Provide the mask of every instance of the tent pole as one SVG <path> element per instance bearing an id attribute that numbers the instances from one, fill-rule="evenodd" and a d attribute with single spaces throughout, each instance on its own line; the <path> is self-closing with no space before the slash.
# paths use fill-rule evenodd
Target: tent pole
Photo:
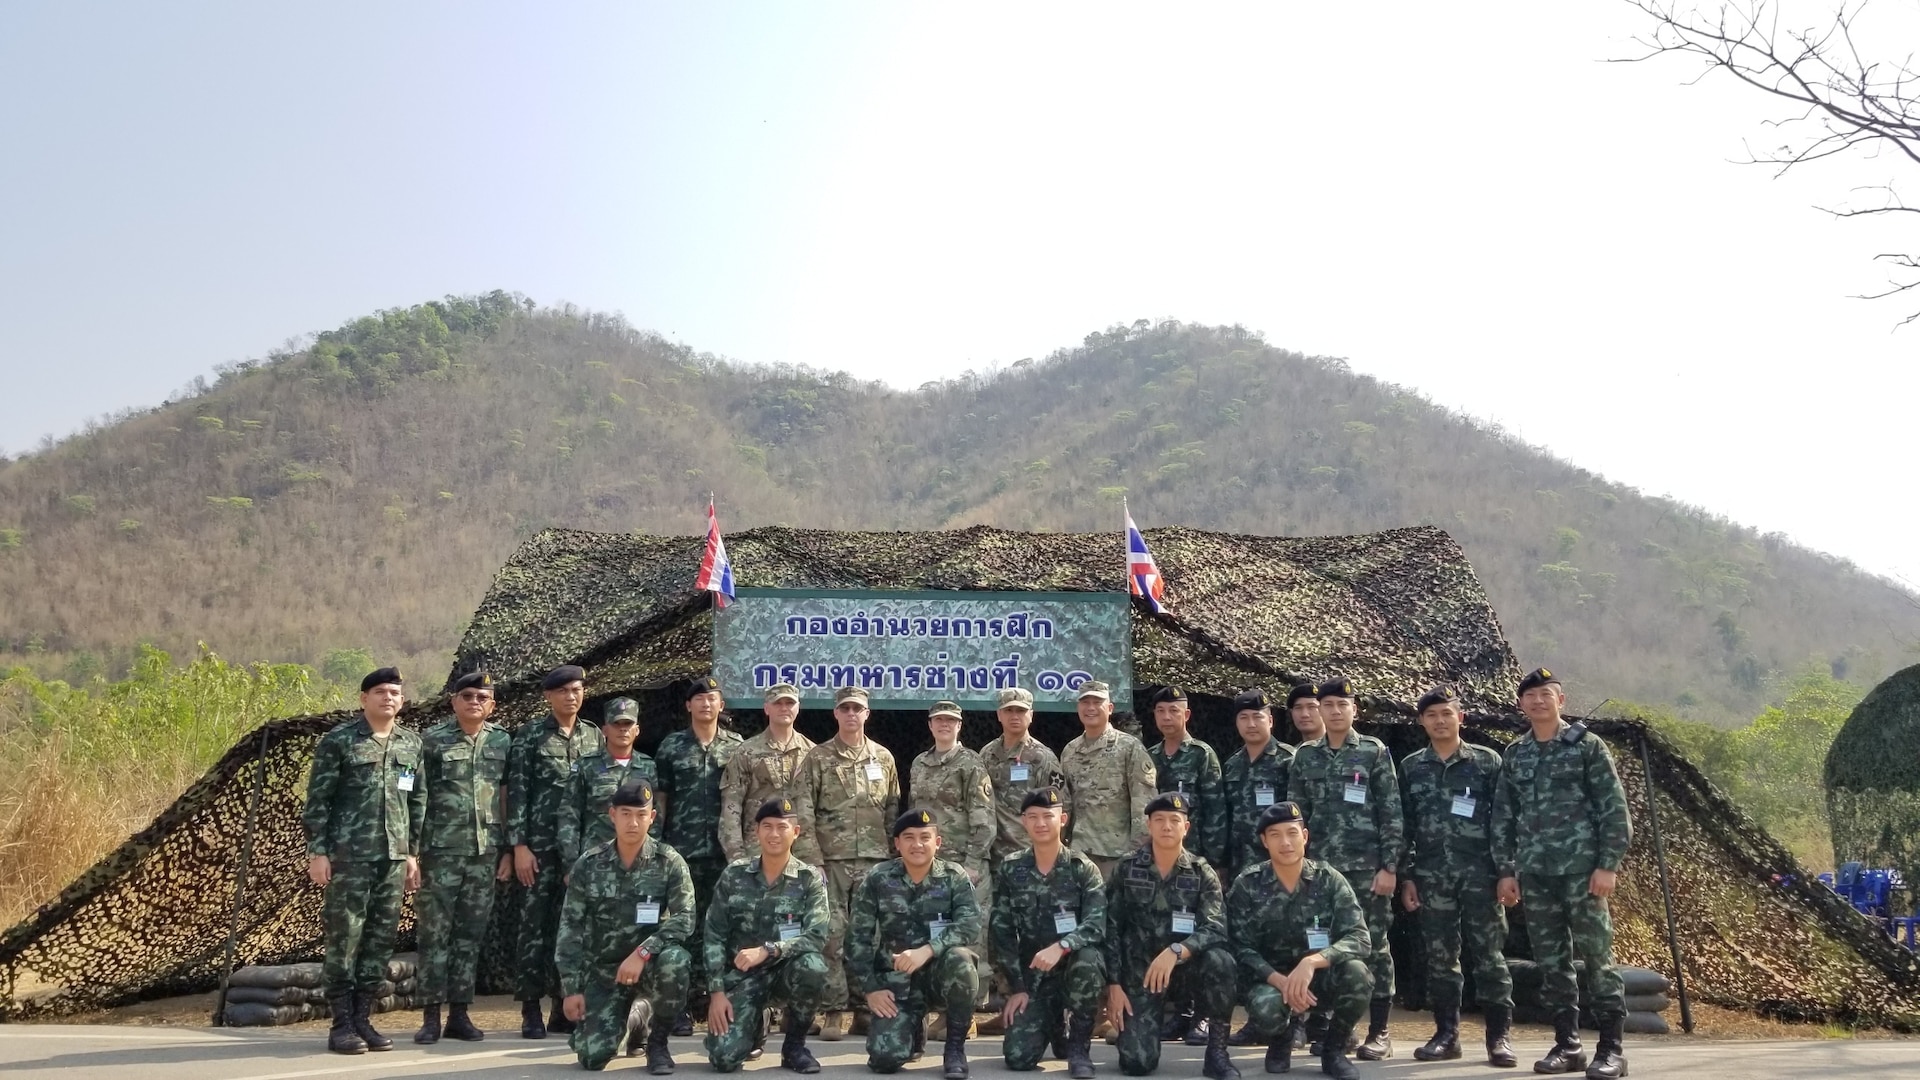
<path id="1" fill-rule="evenodd" d="M 246 880 L 254 844 L 259 806 L 264 786 L 266 767 L 266 754 L 269 744 L 271 724 L 263 724 L 253 787 L 249 797 L 246 825 L 240 858 L 236 868 L 229 931 L 225 945 L 222 975 L 214 1014 L 211 1021 L 214 1026 L 223 1026 L 230 978 L 234 968 L 235 950 Z"/>
<path id="2" fill-rule="evenodd" d="M 1643 730 L 1639 738 L 1645 788 L 1647 795 L 1649 824 L 1659 870 L 1667 927 L 1667 936 L 1674 973 L 1683 1031 L 1688 1034 L 1693 1033 L 1694 1027 L 1678 939 L 1668 864 L 1658 818 L 1657 797 L 1648 740 Z"/>

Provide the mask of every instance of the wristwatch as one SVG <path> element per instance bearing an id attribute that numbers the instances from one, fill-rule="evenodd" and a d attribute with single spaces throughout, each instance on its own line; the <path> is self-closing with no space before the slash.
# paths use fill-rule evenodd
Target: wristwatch
<path id="1" fill-rule="evenodd" d="M 1183 960 L 1187 952 L 1186 946 L 1179 942 L 1173 942 L 1168 947 L 1169 951 L 1175 956 L 1177 962 Z"/>
<path id="2" fill-rule="evenodd" d="M 768 941 L 762 943 L 762 948 L 766 950 L 770 959 L 779 959 L 779 943 L 775 941 Z"/>

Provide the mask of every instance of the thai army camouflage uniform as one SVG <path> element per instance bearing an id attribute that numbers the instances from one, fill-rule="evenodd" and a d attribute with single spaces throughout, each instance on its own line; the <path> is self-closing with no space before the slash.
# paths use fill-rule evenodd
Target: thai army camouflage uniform
<path id="1" fill-rule="evenodd" d="M 332 870 L 323 905 L 326 940 L 324 974 L 327 996 L 336 999 L 357 991 L 370 994 L 384 980 L 403 900 L 407 858 L 417 855 L 429 794 L 420 772 L 422 748 L 421 736 L 396 724 L 386 739 L 377 739 L 363 716 L 337 725 L 320 738 L 314 752 L 303 819 L 308 854 L 329 856 Z"/>
<path id="2" fill-rule="evenodd" d="M 1029 993 L 1029 1005 L 1008 1024 L 1003 1041 L 1003 1056 L 1009 1068 L 1022 1072 L 1039 1067 L 1060 1015 L 1070 1009 L 1090 1027 L 1107 980 L 1103 948 L 1106 930 L 1106 887 L 1093 861 L 1063 847 L 1050 873 L 1041 874 L 1031 847 L 996 868 L 990 934 L 994 965 L 1012 993 Z M 1041 972 L 1029 967 L 1034 954 L 1059 942 L 1070 951 L 1051 971 Z"/>
<path id="3" fill-rule="evenodd" d="M 473 1002 L 479 951 L 487 931 L 494 901 L 496 871 L 506 846 L 505 783 L 512 739 L 506 729 L 487 721 L 469 738 L 456 720 L 449 719 L 429 729 L 423 737 L 422 762 L 427 798 L 420 854 L 421 886 L 416 902 L 419 965 L 417 1002 L 423 1005 Z"/>
<path id="4" fill-rule="evenodd" d="M 1402 807 L 1394 762 L 1387 747 L 1378 739 L 1351 730 L 1341 748 L 1333 749 L 1325 736 L 1299 747 L 1289 770 L 1288 799 L 1299 805 L 1309 830 L 1309 856 L 1338 870 L 1349 880 L 1367 918 L 1372 954 L 1369 961 L 1375 1001 L 1391 1000 L 1394 992 L 1394 968 L 1388 941 L 1393 898 L 1372 893 L 1373 878 L 1380 869 L 1398 873 L 1403 841 Z"/>
<path id="5" fill-rule="evenodd" d="M 627 1030 L 628 1011 L 637 997 L 650 1003 L 654 1024 L 668 1023 L 687 1000 L 693 962 L 687 946 L 695 928 L 694 888 L 685 862 L 674 849 L 648 836 L 630 867 L 622 866 L 616 843 L 610 840 L 592 847 L 571 866 L 555 952 L 564 996 L 585 995 L 585 1015 L 572 1037 L 572 1046 L 585 1069 L 597 1071 L 608 1065 Z M 643 947 L 650 954 L 637 984 L 619 985 L 614 979 L 625 958 Z"/>
<path id="6" fill-rule="evenodd" d="M 1239 968 L 1249 1019 L 1257 1042 L 1272 1042 L 1286 1032 L 1293 1014 L 1280 992 L 1266 980 L 1273 974 L 1288 975 L 1306 957 L 1317 952 L 1325 956 L 1330 966 L 1315 973 L 1309 989 L 1330 1010 L 1335 1032 L 1346 1033 L 1368 1012 L 1373 980 L 1366 965 L 1372 949 L 1361 906 L 1347 878 L 1323 863 L 1306 858 L 1297 887 L 1290 893 L 1281 883 L 1271 861 L 1250 866 L 1235 881 L 1227 897 L 1227 927 Z"/>
<path id="7" fill-rule="evenodd" d="M 991 783 L 979 754 L 958 744 L 944 755 L 930 749 L 915 757 L 910 769 L 910 788 L 916 805 L 932 812 L 943 840 L 940 856 L 965 868 L 975 888 L 977 905 L 983 913 L 991 910 L 993 880 L 991 850 L 996 833 L 995 810 Z M 990 978 L 984 921 L 979 938 L 971 943 L 983 992 Z"/>
<path id="8" fill-rule="evenodd" d="M 1417 914 L 1425 954 L 1430 1002 L 1437 1012 L 1460 1007 L 1463 983 L 1461 952 L 1463 935 L 1473 958 L 1477 993 L 1482 1005 L 1511 1008 L 1511 976 L 1503 953 L 1507 930 L 1505 914 L 1496 897 L 1497 877 L 1492 855 L 1491 819 L 1502 758 L 1496 750 L 1463 742 L 1452 758 L 1442 761 L 1430 746 L 1404 757 L 1400 771 L 1407 831 L 1403 878 L 1416 884 L 1420 906 Z"/>
<path id="9" fill-rule="evenodd" d="M 687 861 L 700 911 L 705 912 L 710 906 L 713 886 L 727 861 L 720 842 L 721 803 L 720 782 L 726 764 L 745 742 L 738 733 L 719 725 L 711 742 L 703 747 L 689 727 L 669 733 L 656 748 L 655 763 L 658 774 L 657 792 L 665 793 L 661 837 Z M 697 981 L 705 975 L 696 969 Z"/>
<path id="10" fill-rule="evenodd" d="M 829 926 L 828 897 L 822 871 L 792 856 L 771 886 L 767 883 L 758 855 L 731 862 L 716 881 L 702 936 L 707 991 L 726 994 L 736 1017 L 724 1036 L 705 1035 L 704 1046 L 713 1069 L 727 1073 L 739 1068 L 753 1048 L 758 1032 L 752 1019 L 766 1009 L 787 1005 L 796 1024 L 809 1025 L 827 983 L 827 962 L 822 954 Z M 744 973 L 733 966 L 733 959 L 742 949 L 769 946 L 774 957 Z"/>
<path id="11" fill-rule="evenodd" d="M 537 861 L 534 884 L 521 892 L 515 968 L 515 1000 L 525 1002 L 559 994 L 559 977 L 552 960 L 564 893 L 563 877 L 569 867 L 562 860 L 562 827 L 573 778 L 584 759 L 604 748 L 600 729 L 578 717 L 570 734 L 563 734 L 552 715 L 524 725 L 514 733 L 507 788 L 509 846 L 526 845 Z"/>
<path id="12" fill-rule="evenodd" d="M 1266 859 L 1266 853 L 1259 839 L 1256 824 L 1264 809 L 1287 799 L 1290 767 L 1295 755 L 1294 747 L 1271 738 L 1257 760 L 1250 760 L 1245 745 L 1228 758 L 1223 767 L 1223 785 L 1227 807 L 1226 872 L 1230 878 L 1251 863 Z"/>
<path id="13" fill-rule="evenodd" d="M 777 746 L 770 742 L 766 731 L 745 740 L 729 759 L 722 774 L 719 837 L 724 855 L 729 861 L 759 855 L 759 843 L 752 814 L 766 800 L 782 796 L 792 798 L 794 777 L 805 754 L 816 745 L 795 729 L 784 746 Z"/>
<path id="14" fill-rule="evenodd" d="M 991 853 L 992 860 L 997 863 L 1029 846 L 1029 840 L 1021 821 L 1021 806 L 1028 794 L 1054 787 L 1067 794 L 1065 775 L 1055 754 L 1029 733 L 1016 746 L 1008 747 L 1003 738 L 994 738 L 978 752 L 993 789 L 996 834 Z M 1065 808 L 1071 813 L 1070 800 Z"/>
<path id="15" fill-rule="evenodd" d="M 845 1010 L 850 1000 L 844 947 L 853 896 L 875 864 L 892 856 L 890 827 L 899 809 L 900 787 L 893 757 L 887 749 L 869 738 L 854 748 L 832 737 L 809 751 L 803 760 L 792 797 L 802 833 L 794 848 L 795 856 L 821 868 L 826 876 L 831 922 L 824 948 L 828 971 L 823 1006 L 830 1011 Z"/>
<path id="16" fill-rule="evenodd" d="M 627 764 L 622 767 L 604 748 L 580 759 L 578 771 L 573 774 L 561 820 L 560 841 L 563 864 L 570 866 L 587 850 L 615 839 L 609 808 L 614 793 L 630 778 L 644 778 L 657 789 L 658 777 L 655 759 L 636 750 L 632 751 Z M 656 815 L 648 834 L 657 839 L 662 837 L 662 816 Z"/>
<path id="17" fill-rule="evenodd" d="M 1543 975 L 1542 1003 L 1555 1010 L 1576 1009 L 1579 997 L 1573 960 L 1583 960 L 1592 1011 L 1601 1018 L 1624 1015 L 1624 987 L 1611 959 L 1612 927 L 1607 900 L 1590 895 L 1589 882 L 1594 869 L 1619 870 L 1631 842 L 1631 825 L 1624 791 L 1605 743 L 1582 725 L 1561 723 L 1555 737 L 1543 743 L 1526 733 L 1508 745 L 1495 795 L 1492 823 L 1493 858 L 1499 877 L 1517 876 L 1521 890 L 1529 942 Z"/>
<path id="18" fill-rule="evenodd" d="M 854 895 L 846 946 L 846 979 L 862 994 L 891 990 L 899 1010 L 892 1018 L 872 1017 L 867 1039 L 868 1065 L 875 1071 L 890 1074 L 905 1064 L 913 1051 L 914 1038 L 930 1008 L 943 1011 L 950 1031 L 964 1031 L 971 1022 L 978 985 L 976 958 L 970 946 L 980 936 L 982 916 L 970 878 L 959 865 L 936 857 L 922 882 L 914 884 L 902 859 L 881 862 L 870 871 Z M 892 954 L 931 945 L 934 958 L 910 976 L 893 970 Z"/>
<path id="19" fill-rule="evenodd" d="M 1223 1024 L 1233 1010 L 1236 985 L 1234 963 L 1227 940 L 1222 889 L 1217 875 L 1203 859 L 1183 849 L 1166 878 L 1159 874 L 1151 845 L 1142 846 L 1117 864 L 1107 886 L 1107 930 L 1104 948 L 1108 981 L 1123 987 L 1133 1010 L 1118 1038 L 1120 1068 L 1127 1075 L 1147 1075 L 1158 1067 L 1164 1010 L 1169 1002 L 1192 1001 L 1199 1017 Z M 1144 973 L 1157 954 L 1178 941 L 1186 951 L 1163 994 L 1148 994 L 1144 988 Z"/>
<path id="20" fill-rule="evenodd" d="M 1156 771 L 1141 741 L 1111 725 L 1102 736 L 1090 742 L 1084 734 L 1072 738 L 1061 755 L 1062 768 L 1070 787 L 1070 833 L 1073 849 L 1088 856 L 1109 875 L 1114 865 L 1145 841 L 1145 807 L 1157 792 Z"/>
<path id="21" fill-rule="evenodd" d="M 1227 805 L 1220 762 L 1213 748 L 1202 740 L 1189 738 L 1169 757 L 1164 740 L 1147 751 L 1155 770 L 1157 792 L 1181 792 L 1194 801 L 1194 815 L 1184 843 L 1186 849 L 1203 857 L 1219 871 L 1225 868 L 1227 836 Z"/>

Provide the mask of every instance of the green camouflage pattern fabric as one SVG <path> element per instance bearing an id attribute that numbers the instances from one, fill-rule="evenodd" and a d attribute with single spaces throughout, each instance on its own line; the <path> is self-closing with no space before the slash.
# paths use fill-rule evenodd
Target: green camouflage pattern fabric
<path id="1" fill-rule="evenodd" d="M 586 1013 L 571 1042 L 583 1067 L 596 1071 L 605 1067 L 625 1033 L 628 1009 L 635 999 L 647 1000 L 657 1022 L 669 1022 L 686 1001 L 693 965 L 687 947 L 695 926 L 694 888 L 684 860 L 672 848 L 648 836 L 629 867 L 622 865 L 616 843 L 609 841 L 590 848 L 571 866 L 555 949 L 563 995 L 582 994 L 586 1000 Z M 622 986 L 614 978 L 625 958 L 644 947 L 651 954 L 638 983 Z"/>
<path id="2" fill-rule="evenodd" d="M 331 879 L 325 889 L 322 915 L 325 928 L 324 985 L 328 998 L 336 998 L 355 991 L 372 992 L 386 979 L 394 935 L 401 913 L 406 866 L 405 859 L 339 861 L 333 865 Z"/>
<path id="3" fill-rule="evenodd" d="M 422 757 L 427 796 L 421 852 L 473 855 L 497 855 L 506 845 L 506 802 L 505 789 L 512 739 L 505 729 L 486 720 L 473 737 L 465 734 L 457 720 L 449 719 L 428 729 L 422 737 Z"/>
<path id="4" fill-rule="evenodd" d="M 1031 847 L 995 867 L 989 937 L 994 966 L 1012 993 L 1029 993 L 1029 1004 L 1008 1023 L 1003 1039 L 1002 1055 L 1009 1067 L 1021 1072 L 1039 1067 L 1058 1019 L 1067 1009 L 1091 1021 L 1097 1010 L 1106 980 L 1103 946 L 1106 922 L 1105 884 L 1097 867 L 1086 857 L 1063 847 L 1050 872 L 1042 875 Z M 1028 966 L 1036 952 L 1058 943 L 1068 947 L 1068 955 L 1050 971 L 1040 972 Z M 1067 917 L 1073 929 L 1062 931 Z"/>
<path id="5" fill-rule="evenodd" d="M 1226 858 L 1228 806 L 1224 788 L 1221 764 L 1213 748 L 1202 740 L 1189 738 L 1170 756 L 1165 740 L 1150 748 L 1148 753 L 1155 770 L 1157 792 L 1184 792 L 1193 802 L 1194 808 L 1185 842 L 1186 848 L 1206 859 L 1218 870 L 1225 869 Z"/>
<path id="6" fill-rule="evenodd" d="M 852 747 L 832 737 L 807 752 L 801 763 L 792 797 L 802 832 L 794 850 L 796 855 L 813 864 L 842 860 L 882 860 L 892 857 L 890 827 L 899 810 L 901 791 L 892 753 L 872 738 Z M 878 768 L 878 778 L 869 778 L 868 763 Z"/>
<path id="7" fill-rule="evenodd" d="M 1107 979 L 1123 988 L 1133 1011 L 1116 1042 L 1121 1070 L 1127 1075 L 1145 1075 L 1158 1068 L 1162 1019 L 1169 1003 L 1192 1002 L 1199 1017 L 1224 1024 L 1232 1012 L 1235 995 L 1234 963 L 1227 940 L 1222 889 L 1217 875 L 1206 861 L 1183 849 L 1164 879 L 1158 871 L 1151 845 L 1144 845 L 1119 861 L 1107 886 L 1107 930 L 1104 948 Z M 1144 988 L 1144 972 L 1156 955 L 1178 941 L 1189 953 L 1175 968 L 1165 992 L 1151 995 Z M 1174 930 L 1175 913 L 1194 918 L 1192 932 Z"/>
<path id="8" fill-rule="evenodd" d="M 1110 724 L 1101 737 L 1090 742 L 1083 733 L 1068 742 L 1059 760 L 1072 792 L 1072 817 L 1069 823 L 1072 846 L 1085 855 L 1110 859 L 1127 855 L 1145 840 L 1145 806 L 1158 791 L 1153 763 L 1139 740 Z"/>
<path id="9" fill-rule="evenodd" d="M 1529 943 L 1542 976 L 1541 1003 L 1553 1011 L 1576 1008 L 1580 989 L 1574 962 L 1582 961 L 1590 1009 L 1598 1017 L 1625 1015 L 1623 981 L 1612 961 L 1613 930 L 1608 901 L 1590 894 L 1590 873 L 1567 875 L 1535 875 L 1522 870 L 1519 880 Z"/>
<path id="10" fill-rule="evenodd" d="M 510 758 L 507 800 L 509 845 L 525 845 L 537 855 L 553 852 L 556 857 L 561 848 L 561 828 L 572 780 L 584 758 L 605 748 L 600 729 L 582 719 L 577 719 L 570 734 L 561 731 L 556 720 L 551 715 L 523 725 L 514 734 Z"/>
<path id="11" fill-rule="evenodd" d="M 1029 793 L 1052 786 L 1060 789 L 1067 812 L 1072 812 L 1069 789 L 1058 759 L 1048 747 L 1029 734 L 1010 748 L 1003 737 L 994 738 L 977 752 L 992 786 L 996 827 L 991 856 L 996 863 L 1028 847 L 1029 841 L 1021 821 L 1021 804 Z M 1015 776 L 1024 767 L 1025 777 Z"/>
<path id="12" fill-rule="evenodd" d="M 996 831 L 993 790 L 982 759 L 976 752 L 957 744 L 944 755 L 930 749 L 915 757 L 910 770 L 910 787 L 915 805 L 932 812 L 942 836 L 941 858 L 958 864 L 968 871 L 973 880 L 983 885 L 990 882 L 991 850 Z"/>
<path id="13" fill-rule="evenodd" d="M 1300 880 L 1291 892 L 1283 886 L 1271 861 L 1249 866 L 1234 882 L 1226 898 L 1227 922 L 1251 1023 L 1260 1041 L 1271 1041 L 1287 1030 L 1292 1012 L 1279 991 L 1266 980 L 1275 973 L 1286 976 L 1307 956 L 1318 951 L 1329 961 L 1329 967 L 1316 974 L 1311 988 L 1340 1030 L 1348 1029 L 1367 1012 L 1373 981 L 1366 965 L 1373 948 L 1359 901 L 1346 878 L 1330 867 L 1309 858 L 1303 861 Z M 1327 945 L 1315 949 L 1308 934 L 1326 933 Z"/>
<path id="14" fill-rule="evenodd" d="M 1511 1007 L 1511 975 L 1503 953 L 1508 930 L 1504 909 L 1496 900 L 1491 821 L 1502 757 L 1496 750 L 1464 742 L 1451 758 L 1443 760 L 1429 746 L 1404 757 L 1399 770 L 1408 835 L 1402 876 L 1417 886 L 1421 908 L 1415 913 L 1425 959 L 1430 999 L 1438 1010 L 1459 1007 L 1464 981 L 1461 958 L 1463 940 L 1474 965 L 1476 990 L 1482 1004 Z"/>
<path id="15" fill-rule="evenodd" d="M 1225 868 L 1230 877 L 1247 865 L 1267 858 L 1256 831 L 1257 821 L 1266 807 L 1287 799 L 1291 763 L 1295 755 L 1295 748 L 1276 739 L 1270 739 L 1257 759 L 1249 759 L 1248 750 L 1244 745 L 1229 756 L 1223 767 L 1223 787 L 1228 808 Z"/>
<path id="16" fill-rule="evenodd" d="M 653 758 L 634 750 L 626 764 L 621 766 L 604 748 L 581 759 L 578 770 L 571 777 L 559 833 L 560 853 L 563 864 L 570 866 L 588 849 L 614 839 L 614 830 L 609 811 L 612 796 L 627 779 L 643 777 L 658 788 L 657 770 Z M 648 834 L 661 839 L 663 817 L 657 813 Z"/>
<path id="17" fill-rule="evenodd" d="M 417 854 L 429 794 L 421 771 L 422 741 L 418 734 L 396 724 L 386 739 L 375 738 L 364 716 L 340 724 L 321 738 L 314 751 L 303 821 L 309 855 L 328 855 L 334 862 L 399 860 Z"/>
<path id="18" fill-rule="evenodd" d="M 703 859 L 723 862 L 726 856 L 719 839 L 721 812 L 720 779 L 729 760 L 745 742 L 739 734 L 720 725 L 710 743 L 703 747 L 690 728 L 675 731 L 664 737 L 653 755 L 658 774 L 657 798 L 664 797 L 660 810 L 665 820 L 661 837 L 688 861 Z"/>
<path id="19" fill-rule="evenodd" d="M 709 991 L 726 993 L 734 1009 L 735 1020 L 724 1036 L 706 1034 L 704 1044 L 712 1068 L 723 1073 L 739 1069 L 754 1045 L 757 1026 L 750 1021 L 764 1009 L 788 1005 L 800 1023 L 807 1024 L 826 991 L 828 965 L 823 953 L 829 924 L 828 902 L 823 873 L 793 857 L 770 886 L 767 882 L 758 856 L 736 860 L 724 868 L 714 886 L 713 899 L 703 925 L 703 967 Z M 731 962 L 740 950 L 769 944 L 774 958 L 747 972 L 739 972 Z"/>
<path id="20" fill-rule="evenodd" d="M 870 1016 L 867 1046 L 869 1068 L 879 1072 L 896 1072 L 911 1056 L 914 1037 L 930 1008 L 942 1012 L 950 1024 L 962 1028 L 970 1023 L 979 988 L 976 956 L 970 947 L 981 936 L 983 919 L 971 880 L 961 865 L 936 857 L 922 882 L 914 883 L 902 859 L 885 860 L 871 869 L 854 896 L 848 929 L 846 963 L 848 983 L 863 994 L 890 990 L 899 1009 L 893 1017 Z M 893 970 L 893 954 L 930 945 L 934 958 L 910 976 Z"/>
<path id="21" fill-rule="evenodd" d="M 1526 733 L 1508 745 L 1495 796 L 1492 829 L 1494 859 L 1499 876 L 1514 876 L 1516 872 L 1550 876 L 1586 874 L 1597 868 L 1619 870 L 1633 835 L 1624 791 L 1605 743 L 1581 726 L 1562 723 L 1553 738 L 1543 742 Z"/>
<path id="22" fill-rule="evenodd" d="M 723 771 L 721 785 L 721 806 L 718 835 L 726 860 L 759 855 L 759 844 L 752 815 L 766 800 L 776 797 L 792 797 L 795 775 L 804 756 L 816 744 L 795 729 L 783 745 L 773 745 L 766 730 L 747 739 L 729 759 Z"/>
<path id="23" fill-rule="evenodd" d="M 501 853 L 494 851 L 477 855 L 458 851 L 427 851 L 420 858 L 421 887 L 415 897 L 418 956 L 416 1001 L 423 1006 L 440 1003 L 471 1003 L 474 998 L 478 961 L 495 901 L 495 877 Z"/>

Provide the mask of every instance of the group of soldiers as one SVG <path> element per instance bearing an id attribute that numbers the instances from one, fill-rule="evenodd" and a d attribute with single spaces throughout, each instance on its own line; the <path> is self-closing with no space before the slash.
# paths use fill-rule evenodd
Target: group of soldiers
<path id="1" fill-rule="evenodd" d="M 1623 988 L 1611 962 L 1610 895 L 1631 837 L 1624 793 L 1603 742 L 1562 717 L 1561 682 L 1544 668 L 1523 677 L 1517 702 L 1532 730 L 1501 752 L 1463 742 L 1459 694 L 1438 686 L 1416 704 L 1430 744 L 1396 764 L 1383 742 L 1354 730 L 1357 696 L 1345 678 L 1292 686 L 1281 708 L 1302 742 L 1281 743 L 1266 693 L 1247 690 L 1232 701 L 1241 746 L 1226 761 L 1188 731 L 1192 714 L 1180 689 L 1161 686 L 1149 699 L 1161 741 L 1150 749 L 1115 725 L 1108 686 L 1088 681 L 1076 692 L 1081 731 L 1058 757 L 1031 734 L 1033 695 L 1017 687 L 998 694 L 999 737 L 977 751 L 960 745 L 961 707 L 941 701 L 927 719 L 934 746 L 912 762 L 907 809 L 892 753 L 866 736 L 868 693 L 854 686 L 835 692 L 835 735 L 817 745 L 796 730 L 801 693 L 784 684 L 765 691 L 766 730 L 746 740 L 722 723 L 722 690 L 711 677 L 683 684 L 688 726 L 665 736 L 652 759 L 634 749 L 640 709 L 630 698 L 609 701 L 599 727 L 581 720 L 586 672 L 564 665 L 542 681 L 551 714 L 510 734 L 493 722 L 492 680 L 477 672 L 455 681 L 451 718 L 418 735 L 394 723 L 404 699 L 400 673 L 385 667 L 362 680 L 362 715 L 327 732 L 315 752 L 305 817 L 312 880 L 323 887 L 331 1051 L 353 1054 L 392 1046 L 370 1023 L 405 892 L 417 890 L 419 1043 L 485 1037 L 467 1014 L 497 881 L 519 882 L 516 988 L 525 1039 L 565 1033 L 587 1070 L 642 1051 L 654 1076 L 676 1069 L 668 1041 L 704 1016 L 707 1059 L 723 1073 L 761 1056 L 777 1012 L 786 1069 L 817 1073 L 806 1039 L 865 1034 L 869 1068 L 887 1074 L 922 1056 L 931 1019 L 946 1080 L 968 1077 L 965 1041 L 981 1006 L 995 1011 L 1009 1068 L 1035 1070 L 1051 1048 L 1075 1080 L 1094 1077 L 1090 1040 L 1107 1031 L 1126 1076 L 1154 1073 L 1165 1039 L 1205 1046 L 1204 1076 L 1238 1080 L 1229 1046 L 1265 1044 L 1267 1073 L 1289 1072 L 1294 1050 L 1308 1048 L 1328 1076 L 1357 1077 L 1352 1061 L 1389 1058 L 1394 969 L 1387 941 L 1396 893 L 1422 934 L 1436 1032 L 1413 1056 L 1425 1061 L 1461 1058 L 1462 943 L 1472 958 L 1490 1065 L 1514 1067 L 1504 908 L 1523 902 L 1556 1038 L 1534 1071 L 1622 1078 Z M 1590 1065 L 1581 1047 L 1575 960 L 1580 959 L 1600 1037 Z M 1229 1034 L 1236 1003 L 1249 1020 Z"/>

